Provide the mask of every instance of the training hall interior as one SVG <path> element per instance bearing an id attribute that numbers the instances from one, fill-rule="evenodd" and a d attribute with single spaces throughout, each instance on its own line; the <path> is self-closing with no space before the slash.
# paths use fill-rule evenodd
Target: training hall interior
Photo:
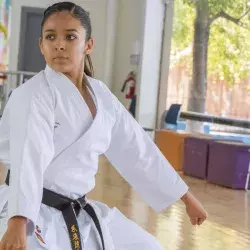
<path id="1" fill-rule="evenodd" d="M 202 204 L 208 213 L 208 219 L 200 226 L 192 226 L 186 214 L 184 205 L 180 200 L 160 213 L 156 213 L 118 172 L 104 156 L 100 156 L 99 165 L 95 188 L 88 194 L 88 198 L 106 203 L 109 207 L 116 207 L 130 219 L 134 221 L 155 237 L 165 249 L 178 250 L 246 250 L 250 248 L 250 52 L 250 0 L 227 1 L 221 0 L 73 0 L 90 13 L 93 29 L 94 49 L 91 55 L 95 76 L 105 84 L 137 121 L 166 158 L 187 184 L 189 189 Z M 0 115 L 2 115 L 11 92 L 45 68 L 45 62 L 39 48 L 39 38 L 41 34 L 41 22 L 44 10 L 50 5 L 61 1 L 55 0 L 0 0 Z M 6 169 L 0 167 L 0 180 L 2 186 L 5 181 Z"/>

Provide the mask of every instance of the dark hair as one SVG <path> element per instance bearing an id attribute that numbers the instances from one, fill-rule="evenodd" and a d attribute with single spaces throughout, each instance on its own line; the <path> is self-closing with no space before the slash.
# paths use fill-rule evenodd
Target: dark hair
<path id="1" fill-rule="evenodd" d="M 86 31 L 86 40 L 87 42 L 90 38 L 91 40 L 92 32 L 92 28 L 90 16 L 88 12 L 81 7 L 71 2 L 60 2 L 52 5 L 45 10 L 44 13 L 43 19 L 41 25 L 42 30 L 47 19 L 53 14 L 59 12 L 65 11 L 69 11 L 72 15 L 75 18 L 79 20 Z M 92 61 L 90 55 L 86 55 L 85 59 L 85 63 L 84 70 L 85 74 L 93 78 L 94 74 L 94 73 Z"/>

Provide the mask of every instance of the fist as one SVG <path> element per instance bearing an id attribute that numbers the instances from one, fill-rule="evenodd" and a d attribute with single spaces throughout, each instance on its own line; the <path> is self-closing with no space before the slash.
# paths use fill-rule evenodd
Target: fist
<path id="1" fill-rule="evenodd" d="M 2 239 L 0 243 L 0 250 L 26 250 L 26 243 L 27 239 L 26 234 L 26 219 L 19 217 L 20 218 L 16 217 L 9 220 L 8 228 Z"/>
<path id="2" fill-rule="evenodd" d="M 208 215 L 207 213 L 198 200 L 189 192 L 182 198 L 183 201 L 186 205 L 186 210 L 187 214 L 189 217 L 192 224 L 193 225 L 200 225 L 207 219 Z"/>

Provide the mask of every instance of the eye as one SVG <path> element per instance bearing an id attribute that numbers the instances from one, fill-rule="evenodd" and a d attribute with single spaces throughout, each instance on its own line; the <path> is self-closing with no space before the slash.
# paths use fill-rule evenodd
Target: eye
<path id="1" fill-rule="evenodd" d="M 48 40 L 53 40 L 55 37 L 55 35 L 49 34 L 50 35 L 46 35 L 45 39 Z"/>
<path id="2" fill-rule="evenodd" d="M 67 35 L 66 39 L 68 40 L 72 40 L 76 39 L 76 36 L 74 35 Z"/>

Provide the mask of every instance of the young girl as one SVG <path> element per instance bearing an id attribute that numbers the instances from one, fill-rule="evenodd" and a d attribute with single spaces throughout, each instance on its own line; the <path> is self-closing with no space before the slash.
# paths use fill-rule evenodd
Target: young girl
<path id="1" fill-rule="evenodd" d="M 37 250 L 41 249 L 58 250 L 93 250 L 97 249 L 116 250 L 152 250 L 163 249 L 156 239 L 124 216 L 115 208 L 111 209 L 98 201 L 89 201 L 85 196 L 95 187 L 95 175 L 98 170 L 98 157 L 103 153 L 120 173 L 156 211 L 161 211 L 181 199 L 186 205 L 187 213 L 193 225 L 201 225 L 208 215 L 195 198 L 189 193 L 188 188 L 144 131 L 103 83 L 93 78 L 93 72 L 90 57 L 93 47 L 90 18 L 88 13 L 80 7 L 70 2 L 62 2 L 50 6 L 44 13 L 40 47 L 47 64 L 47 68 L 21 86 L 14 90 L 6 106 L 0 125 L 0 159 L 9 171 L 6 183 L 0 187 L 0 211 L 2 238 L 0 245 L 0 250 Z"/>

